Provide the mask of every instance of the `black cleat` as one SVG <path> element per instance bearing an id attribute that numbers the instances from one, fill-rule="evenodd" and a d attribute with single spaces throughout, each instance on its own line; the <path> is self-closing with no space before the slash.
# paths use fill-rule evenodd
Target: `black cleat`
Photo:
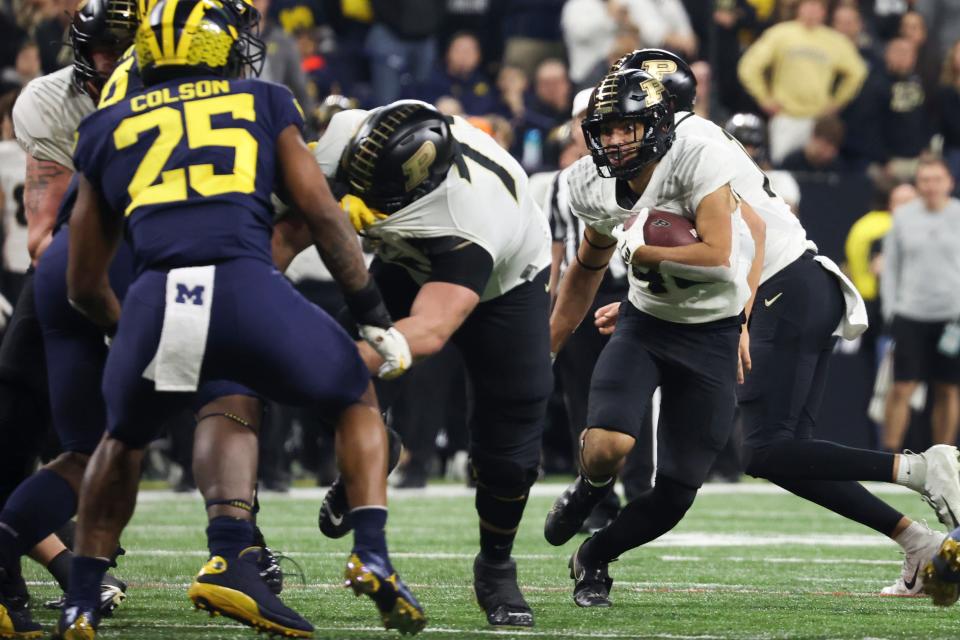
<path id="1" fill-rule="evenodd" d="M 260 577 L 258 565 L 262 551 L 261 547 L 248 547 L 236 558 L 228 561 L 217 555 L 208 561 L 194 580 L 188 591 L 188 596 L 196 608 L 209 612 L 211 616 L 223 615 L 263 632 L 289 638 L 313 638 L 313 626 L 296 612 L 286 606 L 273 594 Z"/>
<path id="2" fill-rule="evenodd" d="M 581 556 L 581 552 L 588 539 L 583 543 L 571 557 L 568 565 L 570 569 L 570 576 L 575 582 L 573 597 L 575 603 L 581 607 L 610 607 L 612 603 L 609 598 L 609 593 L 613 582 L 608 573 L 608 562 L 585 562 Z"/>
<path id="3" fill-rule="evenodd" d="M 0 638 L 17 640 L 39 638 L 43 635 L 42 627 L 32 620 L 29 605 L 29 596 L 26 585 L 18 569 L 14 575 L 8 574 L 6 570 L 0 568 Z"/>
<path id="4" fill-rule="evenodd" d="M 557 499 L 547 515 L 544 527 L 544 537 L 552 545 L 559 546 L 564 544 L 580 531 L 588 517 L 597 505 L 602 502 L 613 487 L 613 481 L 602 487 L 595 487 L 587 482 L 581 474 Z"/>
<path id="5" fill-rule="evenodd" d="M 258 526 L 254 526 L 253 546 L 261 547 L 262 551 L 257 565 L 261 578 L 273 594 L 278 595 L 282 592 L 284 576 L 283 571 L 279 563 L 280 554 L 277 554 L 267 546 L 262 532 Z"/>
<path id="6" fill-rule="evenodd" d="M 386 557 L 371 553 L 355 551 L 348 560 L 345 571 L 345 586 L 352 589 L 356 596 L 366 595 L 374 601 L 386 630 L 396 629 L 403 635 L 414 635 L 423 629 L 427 623 L 423 608 L 410 590 L 391 567 Z"/>
<path id="7" fill-rule="evenodd" d="M 352 530 L 345 486 L 341 479 L 338 475 L 325 496 L 319 512 L 318 525 L 321 532 L 328 538 L 337 539 L 343 537 Z M 387 426 L 388 444 L 388 474 L 394 470 L 399 463 L 402 450 L 402 442 L 398 433 Z"/>
<path id="8" fill-rule="evenodd" d="M 586 519 L 581 527 L 579 533 L 592 534 L 604 528 L 613 522 L 619 514 L 620 508 L 620 503 L 616 492 L 612 491 L 599 503 L 595 506 Z"/>
<path id="9" fill-rule="evenodd" d="M 534 627 L 533 613 L 518 587 L 516 563 L 512 558 L 505 563 L 493 563 L 485 561 L 478 553 L 474 563 L 474 589 L 479 606 L 485 611 L 489 624 L 499 626 Z"/>

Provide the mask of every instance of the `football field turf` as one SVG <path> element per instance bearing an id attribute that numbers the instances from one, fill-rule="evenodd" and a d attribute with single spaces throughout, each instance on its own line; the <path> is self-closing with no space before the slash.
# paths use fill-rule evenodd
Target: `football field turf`
<path id="1" fill-rule="evenodd" d="M 763 483 L 707 486 L 681 525 L 660 540 L 630 553 L 611 565 L 613 609 L 582 610 L 573 605 L 566 561 L 583 536 L 558 549 L 550 546 L 542 538 L 543 518 L 562 484 L 539 484 L 529 503 L 515 550 L 521 586 L 536 615 L 536 627 L 529 630 L 493 630 L 486 622 L 473 597 L 471 568 L 478 537 L 472 494 L 462 488 L 443 484 L 426 492 L 392 492 L 389 537 L 394 563 L 425 606 L 430 625 L 420 637 L 429 639 L 556 638 L 719 638 L 955 638 L 960 632 L 960 606 L 941 610 L 924 598 L 878 597 L 879 590 L 899 575 L 902 555 L 888 539 Z M 102 639 L 227 639 L 256 637 L 254 630 L 193 610 L 185 595 L 189 581 L 205 560 L 204 516 L 200 496 L 144 491 L 135 515 L 122 540 L 127 551 L 116 574 L 130 583 L 126 604 L 102 626 Z M 341 577 L 351 538 L 334 541 L 323 538 L 316 527 L 317 507 L 324 490 L 304 489 L 287 495 L 263 494 L 260 522 L 269 544 L 293 557 L 304 569 L 305 587 L 286 562 L 287 580 L 283 598 L 317 626 L 316 638 L 382 638 L 400 635 L 382 630 L 372 603 L 341 588 Z M 870 487 L 908 515 L 941 527 L 918 496 L 896 487 Z M 48 576 L 27 560 L 24 566 L 36 603 L 58 595 Z M 37 619 L 47 628 L 55 622 L 53 612 L 38 611 Z"/>

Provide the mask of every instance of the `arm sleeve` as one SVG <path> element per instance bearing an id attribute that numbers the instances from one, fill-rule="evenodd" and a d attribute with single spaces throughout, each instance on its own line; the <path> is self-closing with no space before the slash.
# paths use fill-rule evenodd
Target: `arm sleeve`
<path id="1" fill-rule="evenodd" d="M 437 238 L 423 239 L 413 242 L 428 259 L 431 265 L 431 272 L 428 282 L 444 282 L 466 287 L 481 296 L 493 272 L 493 258 L 490 253 L 475 243 L 460 237 L 446 236 Z"/>
<path id="2" fill-rule="evenodd" d="M 841 76 L 839 82 L 836 87 L 834 99 L 838 106 L 844 106 L 854 98 L 860 90 L 867 74 L 867 67 L 859 53 L 850 42 L 843 37 L 838 35 L 837 40 L 837 48 L 835 65 L 837 73 Z"/>
<path id="3" fill-rule="evenodd" d="M 885 237 L 883 243 L 883 269 L 880 281 L 881 306 L 882 316 L 886 322 L 893 318 L 899 284 L 900 260 L 897 236 L 899 231 L 896 221 L 890 231 Z"/>
<path id="4" fill-rule="evenodd" d="M 772 65 L 775 54 L 775 37 L 778 29 L 774 28 L 767 31 L 744 52 L 738 64 L 738 77 L 745 88 L 756 101 L 762 104 L 770 99 L 770 91 L 765 76 L 766 70 Z"/>

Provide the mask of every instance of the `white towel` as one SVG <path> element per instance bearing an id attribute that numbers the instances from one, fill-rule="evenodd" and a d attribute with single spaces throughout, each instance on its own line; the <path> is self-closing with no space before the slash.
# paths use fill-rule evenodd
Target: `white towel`
<path id="1" fill-rule="evenodd" d="M 868 327 L 868 320 L 866 306 L 860 294 L 854 285 L 842 272 L 835 262 L 826 256 L 818 255 L 814 259 L 820 263 L 825 269 L 833 274 L 839 279 L 844 297 L 846 310 L 840 324 L 834 334 L 848 340 L 852 340 L 864 333 Z"/>
<path id="2" fill-rule="evenodd" d="M 167 278 L 164 318 L 157 352 L 142 376 L 154 380 L 156 390 L 173 392 L 196 391 L 203 362 L 212 305 L 215 270 L 214 266 L 176 268 L 169 272 Z"/>

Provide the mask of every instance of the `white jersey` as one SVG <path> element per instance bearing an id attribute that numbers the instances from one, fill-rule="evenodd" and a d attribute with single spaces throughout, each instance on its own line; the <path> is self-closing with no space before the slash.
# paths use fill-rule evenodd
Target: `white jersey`
<path id="1" fill-rule="evenodd" d="M 365 234 L 376 247 L 376 255 L 385 261 L 399 263 L 420 285 L 429 278 L 429 260 L 416 248 L 405 239 L 455 236 L 476 243 L 493 257 L 493 272 L 480 298 L 482 302 L 495 298 L 532 279 L 551 263 L 549 226 L 546 217 L 530 193 L 527 176 L 520 165 L 488 135 L 456 116 L 450 129 L 463 150 L 462 160 L 452 166 L 445 180 L 430 193 L 367 228 Z M 314 148 L 314 154 L 325 175 L 334 178 L 343 151 L 352 136 L 369 112 L 361 110 L 347 110 L 334 115 L 325 133 Z"/>
<path id="2" fill-rule="evenodd" d="M 630 209 L 621 207 L 616 196 L 617 180 L 600 178 L 591 157 L 582 158 L 569 168 L 567 177 L 572 211 L 589 226 L 606 235 L 611 235 L 613 229 L 644 208 L 657 209 L 681 215 L 695 223 L 697 209 L 703 198 L 733 181 L 733 154 L 728 145 L 701 138 L 686 137 L 677 140 L 658 163 L 644 192 Z M 731 282 L 695 282 L 632 267 L 628 272 L 629 288 L 628 298 L 639 310 L 666 321 L 684 324 L 698 324 L 736 316 L 742 312 L 750 294 L 747 277 L 754 255 L 754 242 L 737 206 L 732 216 L 734 238 L 729 263 L 735 274 Z"/>
<path id="3" fill-rule="evenodd" d="M 707 139 L 732 148 L 730 160 L 733 174 L 731 185 L 735 192 L 757 212 L 766 224 L 764 264 L 761 279 L 762 284 L 797 259 L 808 249 L 816 250 L 816 245 L 807 238 L 805 230 L 786 202 L 774 188 L 776 183 L 759 168 L 739 142 L 715 123 L 694 114 L 680 113 L 676 117 L 677 142 L 690 137 Z M 817 260 L 839 280 L 845 298 L 846 312 L 835 334 L 852 340 L 867 328 L 865 305 L 858 291 L 832 260 L 824 256 L 816 256 Z M 787 174 L 787 181 L 780 183 L 795 190 L 794 198 L 799 203 L 799 191 L 794 180 Z M 784 175 L 779 175 L 777 179 L 784 181 Z M 787 172 L 771 172 L 771 174 L 783 174 Z"/>
<path id="4" fill-rule="evenodd" d="M 0 141 L 0 186 L 4 194 L 3 209 L 3 266 L 5 270 L 17 273 L 24 273 L 29 267 L 31 262 L 27 247 L 27 228 L 22 205 L 26 159 L 24 152 L 15 141 Z"/>
<path id="5" fill-rule="evenodd" d="M 72 157 L 76 131 L 81 119 L 95 111 L 95 106 L 91 98 L 77 89 L 72 80 L 73 68 L 69 66 L 55 72 L 30 81 L 19 96 L 14 106 L 13 117 L 15 132 L 21 147 L 31 156 L 39 160 L 52 161 L 74 170 Z"/>
<path id="6" fill-rule="evenodd" d="M 757 165 L 737 140 L 716 124 L 697 115 L 681 112 L 676 115 L 676 135 L 678 141 L 691 136 L 709 139 L 731 147 L 730 159 L 732 164 L 731 188 L 756 211 L 766 224 L 766 235 L 764 261 L 761 284 L 796 260 L 809 248 L 816 248 L 807 239 L 805 230 L 786 202 L 773 190 L 769 178 Z"/>

